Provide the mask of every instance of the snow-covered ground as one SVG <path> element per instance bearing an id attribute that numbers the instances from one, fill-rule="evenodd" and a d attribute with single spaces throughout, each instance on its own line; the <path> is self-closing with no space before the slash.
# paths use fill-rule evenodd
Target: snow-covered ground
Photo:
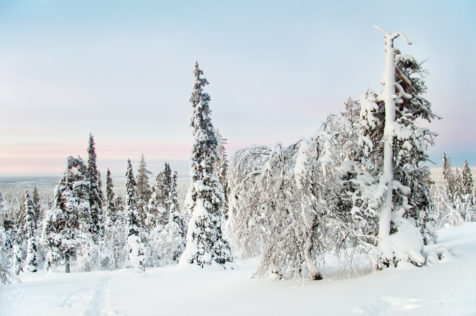
<path id="1" fill-rule="evenodd" d="M 237 263 L 232 271 L 212 268 L 204 270 L 192 267 L 171 266 L 152 269 L 140 274 L 126 270 L 107 272 L 73 273 L 69 274 L 44 272 L 22 275 L 23 282 L 0 287 L 0 315 L 215 315 L 476 315 L 476 222 L 449 228 L 440 231 L 438 245 L 432 246 L 429 250 L 444 246 L 451 254 L 439 263 L 419 268 L 405 265 L 396 269 L 390 269 L 352 278 L 328 278 L 322 281 L 293 280 L 285 281 L 251 277 L 256 263 L 252 261 Z"/>

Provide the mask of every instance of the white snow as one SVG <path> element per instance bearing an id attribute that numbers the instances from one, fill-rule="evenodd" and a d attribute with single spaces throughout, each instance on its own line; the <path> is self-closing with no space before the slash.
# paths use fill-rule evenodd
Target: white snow
<path id="1" fill-rule="evenodd" d="M 321 281 L 295 280 L 275 280 L 251 277 L 257 265 L 255 261 L 237 262 L 233 270 L 210 267 L 204 269 L 194 266 L 169 266 L 151 269 L 139 274 L 125 269 L 111 272 L 63 273 L 26 273 L 22 275 L 23 283 L 0 286 L 0 315 L 167 315 L 391 315 L 476 315 L 476 222 L 444 229 L 439 232 L 439 243 L 425 248 L 434 263 L 420 268 L 408 264 L 348 279 L 340 277 L 329 266 L 323 273 L 327 278 Z M 444 254 L 444 260 L 438 261 L 435 256 Z"/>

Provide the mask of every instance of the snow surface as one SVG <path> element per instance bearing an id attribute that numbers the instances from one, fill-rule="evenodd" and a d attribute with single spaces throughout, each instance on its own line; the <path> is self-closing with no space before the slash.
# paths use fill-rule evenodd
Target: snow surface
<path id="1" fill-rule="evenodd" d="M 177 265 L 151 269 L 141 274 L 128 270 L 63 274 L 42 272 L 35 274 L 27 273 L 22 275 L 23 283 L 0 286 L 0 315 L 219 315 L 476 315 L 476 223 L 469 223 L 462 226 L 447 228 L 439 232 L 439 243 L 425 248 L 433 259 L 439 255 L 443 259 L 437 263 L 418 268 L 406 263 L 395 269 L 388 269 L 348 279 L 339 277 L 331 267 L 324 270 L 325 281 L 292 280 L 284 281 L 251 277 L 256 267 L 256 261 L 237 262 L 233 271 L 209 267 L 204 269 L 191 265 L 183 267 Z"/>

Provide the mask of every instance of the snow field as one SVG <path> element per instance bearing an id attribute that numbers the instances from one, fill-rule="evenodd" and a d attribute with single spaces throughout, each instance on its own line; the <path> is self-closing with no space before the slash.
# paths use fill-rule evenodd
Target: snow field
<path id="1" fill-rule="evenodd" d="M 343 279 L 335 273 L 335 267 L 327 267 L 324 271 L 325 280 L 320 281 L 298 280 L 277 280 L 262 278 L 252 278 L 257 262 L 253 260 L 235 263 L 233 270 L 225 270 L 217 266 L 202 268 L 194 266 L 182 266 L 176 265 L 150 269 L 142 274 L 127 270 L 65 274 L 41 272 L 37 274 L 26 273 L 22 275 L 22 283 L 0 286 L 0 314 L 5 316 L 38 315 L 233 315 L 466 315 L 476 315 L 476 223 L 469 223 L 462 226 L 443 229 L 439 233 L 439 244 L 424 248 L 426 253 L 441 253 L 442 246 L 447 250 L 440 262 L 419 268 L 403 263 L 398 268 L 375 272 L 358 277 Z"/>

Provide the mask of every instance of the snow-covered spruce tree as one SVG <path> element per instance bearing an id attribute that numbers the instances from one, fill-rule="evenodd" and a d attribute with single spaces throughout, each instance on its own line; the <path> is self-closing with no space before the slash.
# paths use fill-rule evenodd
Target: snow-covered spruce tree
<path id="1" fill-rule="evenodd" d="M 169 196 L 170 202 L 170 214 L 169 223 L 173 221 L 177 224 L 180 235 L 182 240 L 183 248 L 185 248 L 187 229 L 187 223 L 188 221 L 185 215 L 181 212 L 178 200 L 177 181 L 178 176 L 175 170 L 173 173 L 170 192 Z"/>
<path id="2" fill-rule="evenodd" d="M 87 168 L 84 164 L 82 158 L 74 158 L 70 156 L 67 161 L 67 169 L 59 184 L 55 188 L 55 204 L 53 208 L 47 211 L 43 222 L 42 243 L 46 250 L 46 263 L 48 271 L 61 264 L 64 264 L 66 273 L 70 273 L 71 265 L 75 260 L 79 245 L 82 243 L 82 237 L 84 232 L 89 232 L 90 214 L 89 180 L 87 176 Z"/>
<path id="3" fill-rule="evenodd" d="M 170 218 L 169 222 L 173 221 L 179 225 L 183 240 L 184 246 L 185 246 L 187 227 L 187 223 L 188 221 L 185 215 L 181 212 L 180 207 L 178 200 L 178 193 L 177 189 L 178 185 L 177 181 L 178 177 L 177 171 L 173 172 L 171 187 L 170 192 Z"/>
<path id="4" fill-rule="evenodd" d="M 170 217 L 170 213 L 172 202 L 170 198 L 170 194 L 172 185 L 172 172 L 169 164 L 166 161 L 164 164 L 164 169 L 160 178 L 162 182 L 157 186 L 157 193 L 161 200 L 162 205 L 159 209 L 157 223 L 160 227 L 164 227 L 168 222 Z"/>
<path id="5" fill-rule="evenodd" d="M 186 244 L 186 221 L 179 209 L 177 190 L 177 173 L 174 171 L 171 182 L 170 192 L 168 198 L 168 202 L 166 204 L 169 208 L 168 210 L 169 218 L 167 223 L 160 232 L 156 241 L 155 242 L 151 241 L 151 245 L 156 244 L 157 256 L 160 260 L 161 264 L 177 263 L 185 248 Z"/>
<path id="6" fill-rule="evenodd" d="M 89 190 L 91 222 L 90 227 L 90 232 L 94 242 L 98 243 L 97 242 L 103 238 L 104 232 L 104 216 L 102 207 L 103 203 L 102 204 L 103 194 L 100 185 L 100 177 L 99 172 L 97 168 L 95 146 L 94 138 L 91 133 L 89 137 L 88 150 L 88 169 L 87 174 L 89 182 Z"/>
<path id="7" fill-rule="evenodd" d="M 145 160 L 144 154 L 142 154 L 137 173 L 136 180 L 137 202 L 138 211 L 141 217 L 141 221 L 144 222 L 146 218 L 147 214 L 147 206 L 151 197 L 152 192 L 151 191 L 149 183 L 149 179 L 148 175 L 152 174 L 147 168 Z"/>
<path id="8" fill-rule="evenodd" d="M 154 266 L 176 262 L 184 249 L 186 229 L 185 227 L 185 219 L 179 211 L 176 183 L 177 179 L 176 173 L 172 174 L 172 170 L 169 164 L 165 162 L 163 171 L 158 174 L 149 205 L 149 216 L 148 220 L 149 232 L 149 265 Z"/>
<path id="9" fill-rule="evenodd" d="M 443 173 L 443 177 L 448 196 L 452 201 L 454 198 L 456 185 L 455 176 L 452 169 L 451 168 L 451 164 L 450 159 L 445 152 L 444 154 L 443 152 L 442 165 Z"/>
<path id="10" fill-rule="evenodd" d="M 233 260 L 228 242 L 224 239 L 223 232 L 224 217 L 223 212 L 224 198 L 223 189 L 215 175 L 213 169 L 217 156 L 217 140 L 216 133 L 211 121 L 209 104 L 210 96 L 202 90 L 209 81 L 202 77 L 203 73 L 196 62 L 194 73 L 195 77 L 192 95 L 190 99 L 193 109 L 191 123 L 194 139 L 191 161 L 191 186 L 189 190 L 188 212 L 191 216 L 188 227 L 186 248 L 180 259 L 181 262 L 195 264 L 202 267 L 214 263 L 224 265 Z"/>
<path id="11" fill-rule="evenodd" d="M 32 201 L 35 208 L 35 214 L 36 220 L 35 218 L 36 223 L 39 223 L 41 214 L 41 203 L 39 193 L 37 188 L 35 185 L 33 192 Z"/>
<path id="12" fill-rule="evenodd" d="M 149 232 L 154 230 L 158 225 L 160 214 L 164 214 L 165 210 L 163 191 L 163 178 L 164 174 L 162 171 L 157 174 L 156 179 L 156 183 L 152 187 L 152 192 L 147 209 L 148 209 L 147 216 L 145 220 L 145 226 Z"/>
<path id="13" fill-rule="evenodd" d="M 155 230 L 156 233 L 159 233 L 168 222 L 170 214 L 170 203 L 169 197 L 171 188 L 172 176 L 172 172 L 169 164 L 165 162 L 163 171 L 159 172 L 156 178 L 156 182 L 152 190 L 152 195 L 149 202 L 148 209 L 147 220 L 147 224 L 149 231 Z"/>
<path id="14" fill-rule="evenodd" d="M 467 161 L 465 158 L 462 174 L 462 178 L 463 194 L 468 195 L 473 195 L 474 193 L 474 186 L 471 169 L 470 169 Z"/>
<path id="15" fill-rule="evenodd" d="M 105 219 L 106 227 L 113 226 L 114 226 L 117 219 L 117 211 L 116 207 L 114 203 L 114 187 L 110 170 L 108 169 L 107 168 L 106 179 L 106 190 L 104 207 L 105 209 Z"/>
<path id="16" fill-rule="evenodd" d="M 11 256 L 9 252 L 9 243 L 7 237 L 6 231 L 5 230 L 4 221 L 5 203 L 2 192 L 0 192 L 0 284 L 7 284 L 11 282 L 12 278 L 11 264 L 10 261 Z"/>
<path id="17" fill-rule="evenodd" d="M 465 158 L 462 174 L 461 191 L 462 189 L 462 199 L 465 204 L 465 210 L 464 215 L 466 221 L 476 221 L 476 200 L 474 194 L 474 187 L 471 170 L 466 159 Z"/>
<path id="18" fill-rule="evenodd" d="M 137 201 L 136 184 L 133 173 L 131 162 L 132 161 L 128 160 L 126 176 L 127 206 L 126 205 L 127 221 L 127 238 L 128 254 L 129 266 L 137 272 L 143 272 L 145 269 L 145 255 L 144 246 L 142 241 L 141 230 L 142 225 L 140 217 L 137 207 Z"/>
<path id="19" fill-rule="evenodd" d="M 38 272 L 38 267 L 39 262 L 38 247 L 36 238 L 37 218 L 36 209 L 34 204 L 30 197 L 28 191 L 26 191 L 25 196 L 25 203 L 26 219 L 25 226 L 28 240 L 27 241 L 26 269 L 27 271 L 32 272 Z"/>
<path id="20" fill-rule="evenodd" d="M 104 257 L 103 268 L 113 269 L 122 267 L 124 259 L 125 238 L 126 236 L 122 211 L 122 208 L 118 208 L 115 202 L 114 188 L 110 170 L 108 168 L 106 175 L 106 189 L 103 209 L 105 210 L 105 224 L 104 249 L 108 254 L 108 256 Z"/>
<path id="21" fill-rule="evenodd" d="M 464 193 L 463 183 L 463 179 L 462 170 L 459 168 L 455 168 L 454 172 L 455 178 L 454 194 L 454 198 L 455 200 L 459 198 L 460 199 L 463 197 Z"/>
<path id="22" fill-rule="evenodd" d="M 431 110 L 431 104 L 422 96 L 426 91 L 422 75 L 421 65 L 411 56 L 401 56 L 399 51 L 394 48 L 394 40 L 401 36 L 408 42 L 402 33 L 395 33 L 391 34 L 376 26 L 384 35 L 385 41 L 385 58 L 386 64 L 383 79 L 384 90 L 381 96 L 376 99 L 377 104 L 376 108 L 383 108 L 378 103 L 383 103 L 384 115 L 382 136 L 380 142 L 383 146 L 383 163 L 375 166 L 380 170 L 379 177 L 380 191 L 383 195 L 379 217 L 378 243 L 381 255 L 378 265 L 379 269 L 404 259 L 420 266 L 425 262 L 422 253 L 423 241 L 422 232 L 434 230 L 435 219 L 431 214 L 431 199 L 429 189 L 429 171 L 421 165 L 428 160 L 426 151 L 433 142 L 434 134 L 426 128 L 420 127 L 416 124 L 417 120 L 422 119 L 430 122 L 436 117 Z M 431 233 L 425 236 L 430 243 L 434 237 Z M 404 240 L 412 240 L 412 243 L 404 242 Z M 412 246 L 404 248 L 404 244 Z"/>

